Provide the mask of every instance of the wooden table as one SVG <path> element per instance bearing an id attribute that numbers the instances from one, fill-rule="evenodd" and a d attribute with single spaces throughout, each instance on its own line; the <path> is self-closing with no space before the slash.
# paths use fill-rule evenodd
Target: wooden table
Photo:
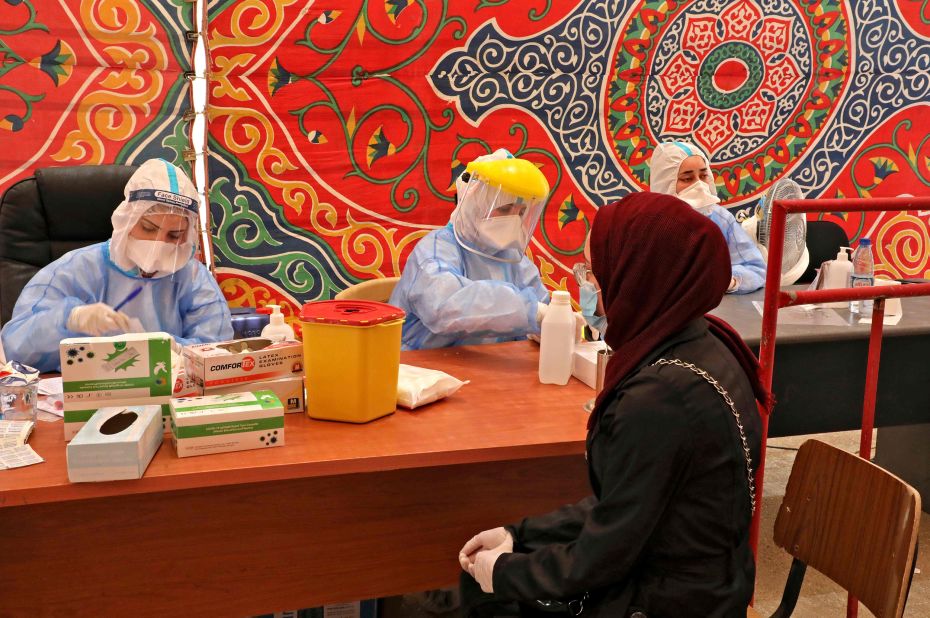
<path id="1" fill-rule="evenodd" d="M 31 467 L 0 472 L 0 527 L 6 536 L 0 555 L 0 616 L 246 615 L 424 590 L 458 581 L 457 551 L 473 533 L 578 500 L 589 492 L 583 456 L 586 418 L 581 406 L 594 392 L 576 380 L 561 388 L 537 383 L 538 346 L 526 342 L 403 353 L 405 363 L 441 369 L 470 383 L 452 397 L 414 412 L 402 411 L 362 426 L 316 421 L 297 414 L 287 415 L 285 447 L 178 459 L 166 440 L 141 480 L 83 484 L 68 483 L 61 424 L 40 423 L 29 442 L 47 462 Z"/>

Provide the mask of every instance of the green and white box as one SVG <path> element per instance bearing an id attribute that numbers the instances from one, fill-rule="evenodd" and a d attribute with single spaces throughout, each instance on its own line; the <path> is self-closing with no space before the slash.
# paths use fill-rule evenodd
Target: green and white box
<path id="1" fill-rule="evenodd" d="M 304 381 L 302 376 L 293 376 L 274 379 L 258 381 L 245 384 L 236 384 L 215 388 L 205 389 L 203 395 L 216 395 L 247 391 L 254 392 L 260 390 L 270 390 L 275 393 L 285 409 L 285 413 L 305 413 L 304 394 Z"/>
<path id="2" fill-rule="evenodd" d="M 210 396 L 171 399 L 172 441 L 179 457 L 271 447 L 284 445 L 284 408 L 275 393 L 269 390 L 253 391 Z"/>
<path id="3" fill-rule="evenodd" d="M 173 389 L 172 358 L 171 348 L 172 338 L 168 333 L 147 333 L 127 334 L 111 337 L 87 337 L 63 339 L 60 344 L 60 356 L 63 386 L 63 404 L 85 401 L 100 402 L 99 408 L 110 405 L 107 400 L 111 401 L 152 397 L 171 397 Z"/>
<path id="4" fill-rule="evenodd" d="M 71 482 L 80 482 L 136 479 L 141 478 L 163 439 L 160 406 L 122 406 L 102 408 L 91 417 L 67 446 L 67 459 L 68 477 Z"/>

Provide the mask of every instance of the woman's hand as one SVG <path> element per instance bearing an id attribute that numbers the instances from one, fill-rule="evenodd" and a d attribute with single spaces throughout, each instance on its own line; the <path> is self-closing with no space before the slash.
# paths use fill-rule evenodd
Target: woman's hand
<path id="1" fill-rule="evenodd" d="M 504 553 L 510 552 L 503 544 L 493 549 L 479 551 L 475 556 L 474 562 L 470 565 L 467 571 L 476 581 L 479 585 L 482 591 L 489 594 L 493 593 L 493 572 L 497 559 Z"/>
<path id="2" fill-rule="evenodd" d="M 479 551 L 484 551 L 500 549 L 500 553 L 513 552 L 513 539 L 510 533 L 502 527 L 492 529 L 481 532 L 468 541 L 459 552 L 459 561 L 463 570 L 474 576 L 472 570 L 474 566 L 476 555 Z"/>

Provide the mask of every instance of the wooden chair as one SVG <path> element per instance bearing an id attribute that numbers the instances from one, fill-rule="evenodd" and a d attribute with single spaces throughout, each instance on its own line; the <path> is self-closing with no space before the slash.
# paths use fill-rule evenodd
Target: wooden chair
<path id="1" fill-rule="evenodd" d="M 900 617 L 903 613 L 916 560 L 918 530 L 921 510 L 920 496 L 911 486 L 867 460 L 819 441 L 809 440 L 802 445 L 792 468 L 785 495 L 777 516 L 774 533 L 774 542 L 794 557 L 780 605 L 772 617 L 790 616 L 795 607 L 808 565 L 828 576 L 856 597 L 879 618 Z M 760 616 L 751 607 L 748 616 Z"/>
<path id="2" fill-rule="evenodd" d="M 390 277 L 364 281 L 343 290 L 335 296 L 335 300 L 368 300 L 382 302 L 388 301 L 394 288 L 399 280 L 399 277 Z"/>

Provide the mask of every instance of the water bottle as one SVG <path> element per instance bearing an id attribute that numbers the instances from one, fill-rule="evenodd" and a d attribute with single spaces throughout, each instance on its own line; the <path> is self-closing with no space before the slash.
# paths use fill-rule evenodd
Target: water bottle
<path id="1" fill-rule="evenodd" d="M 874 260 L 871 247 L 870 238 L 862 238 L 852 257 L 852 270 L 849 287 L 853 288 L 860 287 L 874 286 Z M 858 301 L 854 300 L 849 302 L 849 309 L 852 314 L 860 314 L 865 318 L 871 318 L 873 301 L 869 300 Z"/>
<path id="2" fill-rule="evenodd" d="M 541 324 L 539 366 L 538 373 L 540 383 L 566 385 L 572 374 L 576 324 L 570 301 L 569 292 L 555 291 Z"/>

